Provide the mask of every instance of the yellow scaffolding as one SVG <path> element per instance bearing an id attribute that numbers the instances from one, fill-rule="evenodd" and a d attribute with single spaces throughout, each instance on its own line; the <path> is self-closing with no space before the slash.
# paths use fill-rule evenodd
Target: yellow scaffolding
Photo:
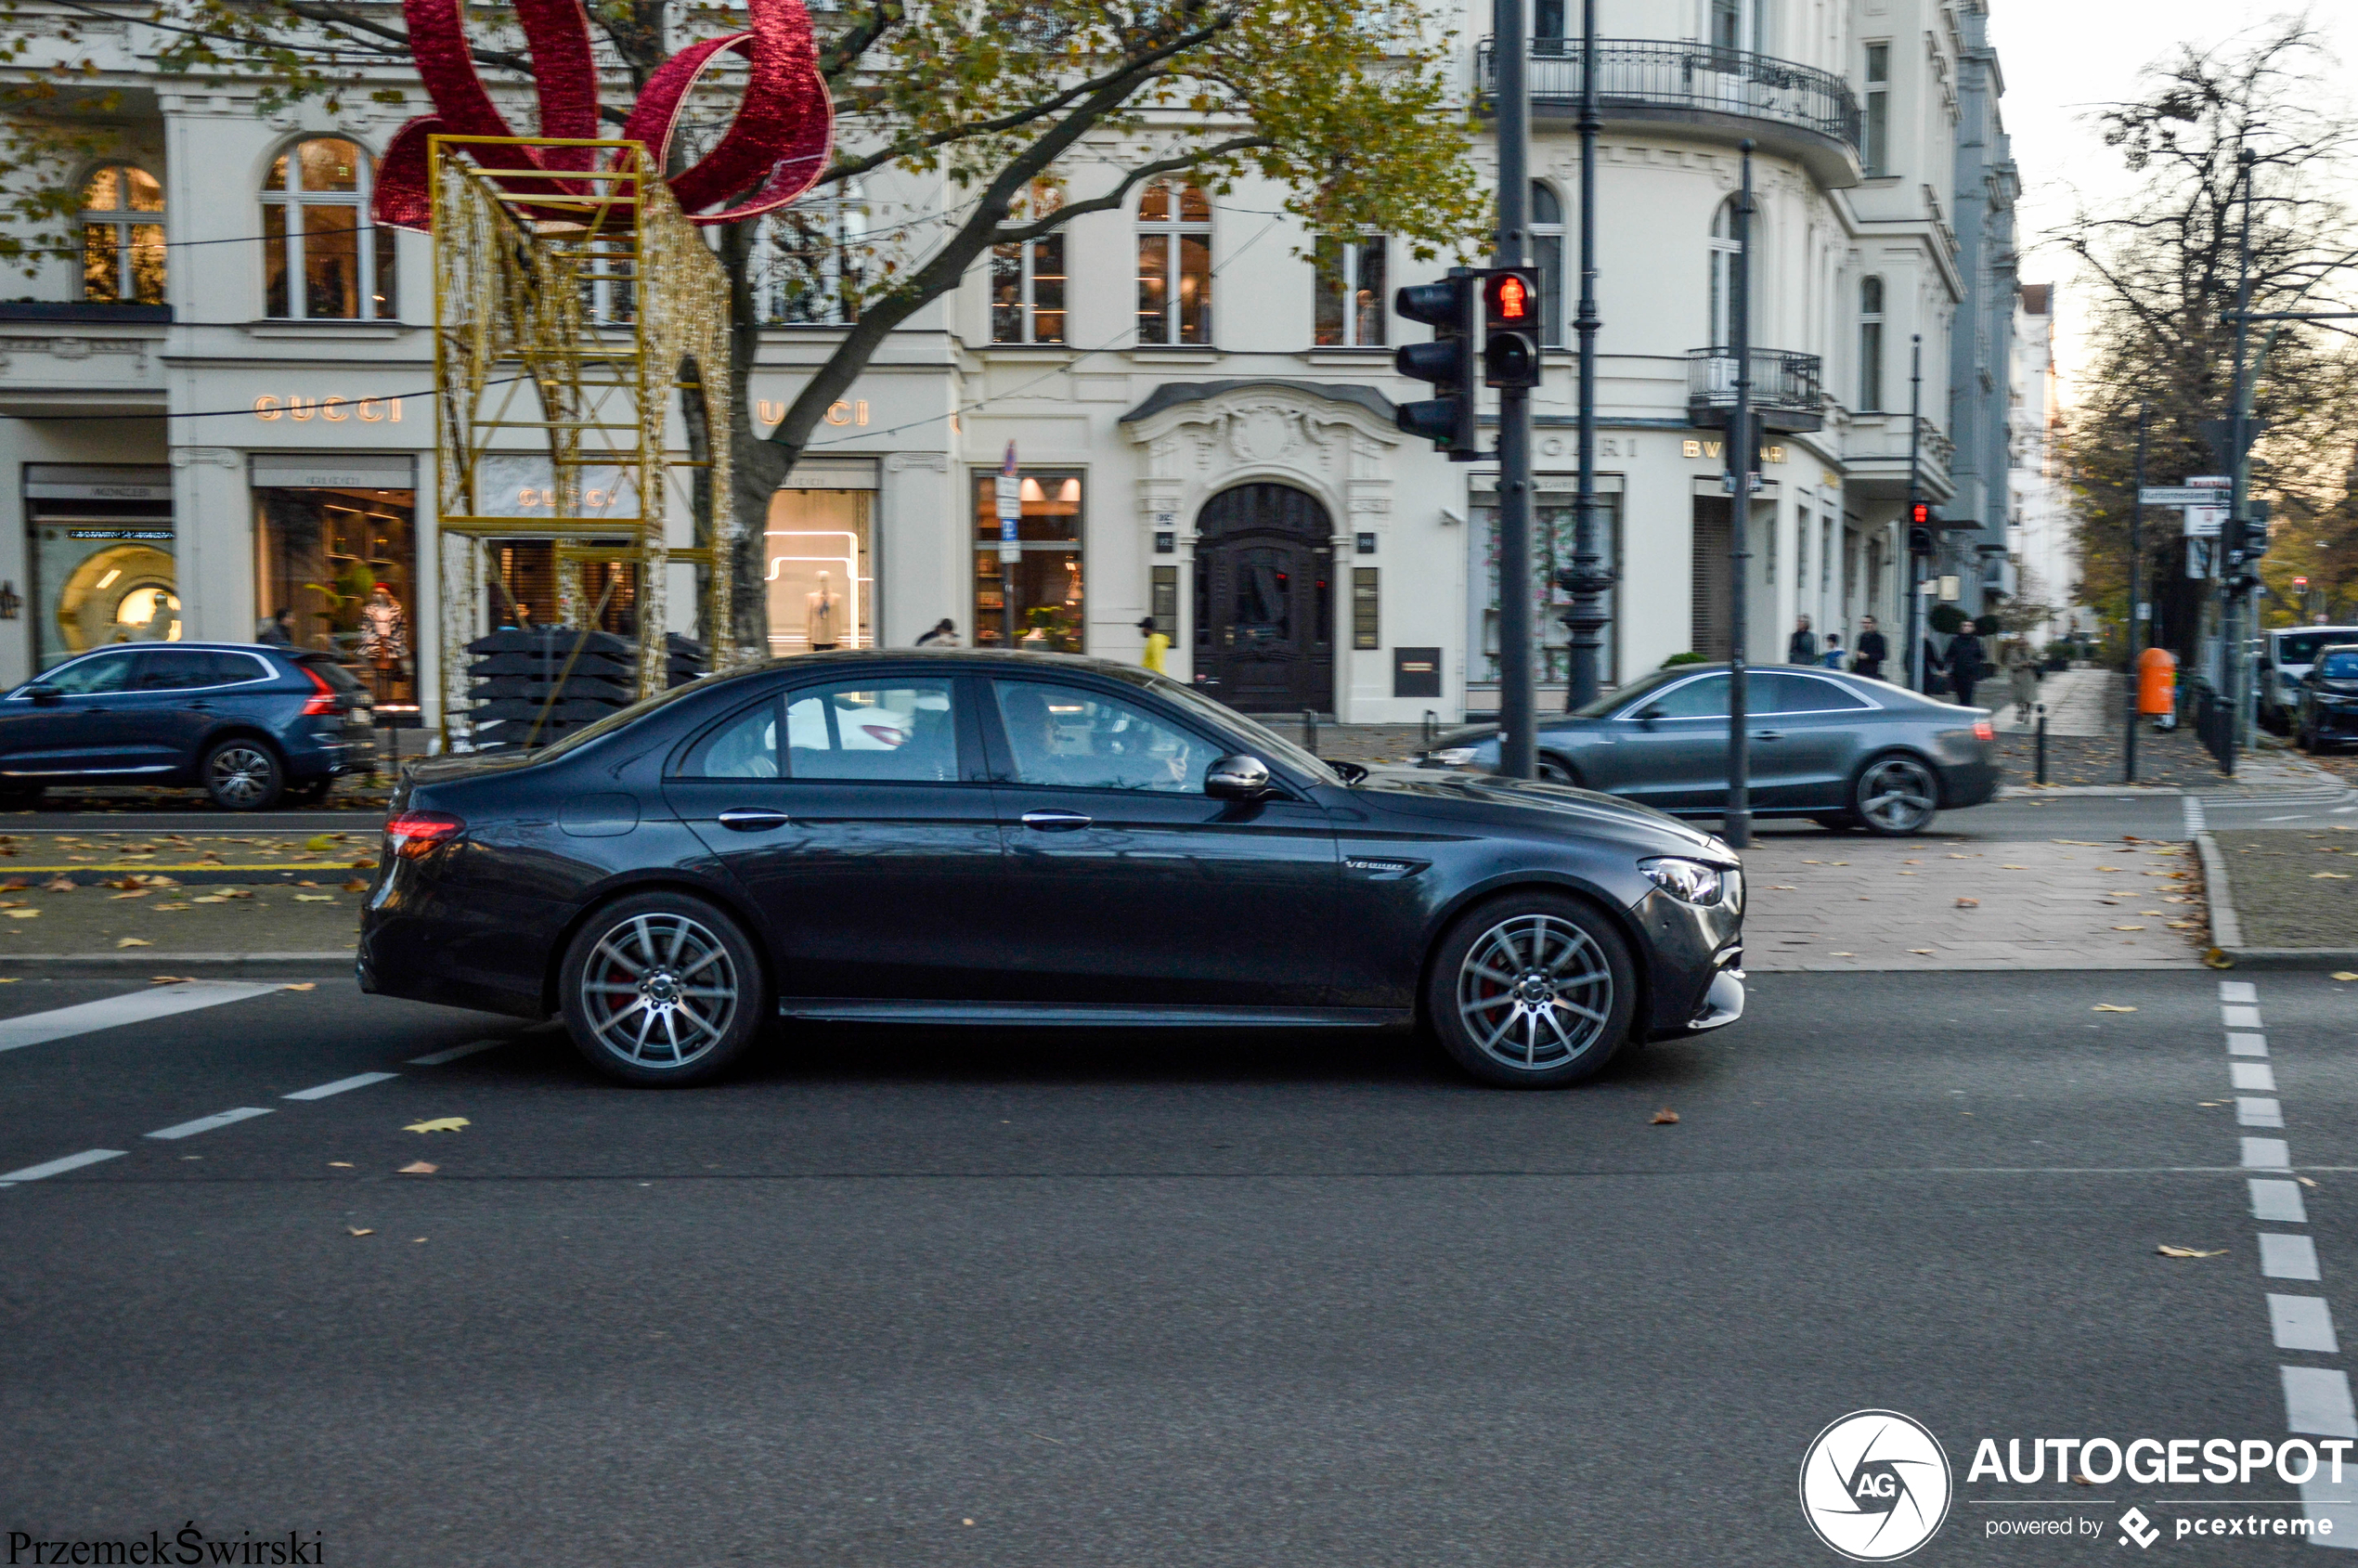
<path id="1" fill-rule="evenodd" d="M 590 609 L 577 577 L 583 564 L 629 561 L 640 567 L 638 690 L 642 698 L 664 690 L 667 667 L 666 583 L 670 564 L 693 564 L 703 577 L 707 656 L 714 670 L 727 667 L 734 514 L 732 499 L 728 281 L 715 256 L 680 211 L 641 142 L 436 136 L 431 138 L 438 472 L 442 730 L 446 751 L 468 741 L 460 706 L 486 576 L 485 539 L 551 540 L 555 546 L 562 619 L 576 624 Z M 546 496 L 499 511 L 484 463 L 544 450 L 548 460 Z M 551 174 L 517 149 L 592 149 L 586 171 Z M 667 535 L 675 500 L 691 521 L 694 542 L 674 548 Z M 685 431 L 684 447 L 667 444 L 675 407 Z"/>

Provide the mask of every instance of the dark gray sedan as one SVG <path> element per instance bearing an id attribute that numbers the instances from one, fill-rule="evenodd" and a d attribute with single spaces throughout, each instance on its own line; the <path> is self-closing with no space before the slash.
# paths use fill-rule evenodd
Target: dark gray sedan
<path id="1" fill-rule="evenodd" d="M 1983 804 L 1996 794 L 2000 775 L 1989 710 L 1949 706 L 1877 680 L 1811 667 L 1750 666 L 1746 681 L 1752 810 L 1759 817 L 1807 817 L 1833 829 L 1859 827 L 1891 836 L 1922 832 L 1939 810 Z M 1656 671 L 1574 712 L 1542 716 L 1536 736 L 1538 776 L 1613 795 L 1677 815 L 1717 815 L 1727 804 L 1730 678 L 1726 665 L 1691 664 Z M 1496 724 L 1446 733 L 1419 762 L 1427 768 L 1496 771 L 1500 753 Z"/>

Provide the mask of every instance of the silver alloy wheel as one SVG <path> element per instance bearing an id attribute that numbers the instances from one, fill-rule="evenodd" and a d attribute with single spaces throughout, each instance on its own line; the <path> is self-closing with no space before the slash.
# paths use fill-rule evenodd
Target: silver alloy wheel
<path id="1" fill-rule="evenodd" d="M 1613 977 L 1603 952 L 1587 933 L 1562 916 L 1535 914 L 1511 916 L 1495 925 L 1473 942 L 1461 964 L 1455 994 L 1459 1016 L 1475 1048 L 1493 1060 L 1515 1071 L 1536 1072 L 1561 1068 L 1597 1047 L 1613 1010 Z"/>
<path id="2" fill-rule="evenodd" d="M 700 922 L 680 914 L 650 913 L 630 915 L 605 932 L 585 962 L 579 985 L 583 1015 L 601 1045 L 620 1059 L 640 1067 L 671 1070 L 693 1063 L 726 1037 L 739 1006 L 739 982 L 733 961 L 717 935 Z"/>
<path id="3" fill-rule="evenodd" d="M 246 744 L 235 744 L 222 747 L 213 755 L 208 769 L 208 788 L 216 800 L 232 807 L 249 807 L 260 804 L 269 795 L 277 770 L 276 759 L 258 746 Z"/>
<path id="4" fill-rule="evenodd" d="M 1857 793 L 1860 815 L 1880 831 L 1896 835 L 1919 831 L 1934 818 L 1937 810 L 1937 786 L 1924 765 L 1906 757 L 1888 757 L 1872 763 L 1860 779 Z"/>

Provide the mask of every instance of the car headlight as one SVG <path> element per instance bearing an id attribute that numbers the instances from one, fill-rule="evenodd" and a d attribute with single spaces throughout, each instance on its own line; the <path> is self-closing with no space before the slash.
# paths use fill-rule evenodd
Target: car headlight
<path id="1" fill-rule="evenodd" d="M 1699 905 L 1712 905 L 1720 901 L 1723 891 L 1723 876 L 1719 869 L 1696 861 L 1665 857 L 1641 861 L 1639 867 L 1656 885 L 1681 901 Z"/>
<path id="2" fill-rule="evenodd" d="M 1429 754 L 1431 759 L 1439 766 L 1455 768 L 1469 766 L 1475 760 L 1477 748 L 1467 746 L 1436 749 Z"/>

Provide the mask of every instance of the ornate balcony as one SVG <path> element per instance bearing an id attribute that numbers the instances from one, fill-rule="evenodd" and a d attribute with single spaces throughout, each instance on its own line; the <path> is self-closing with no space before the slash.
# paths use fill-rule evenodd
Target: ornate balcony
<path id="1" fill-rule="evenodd" d="M 1751 404 L 1763 430 L 1789 434 L 1820 430 L 1823 426 L 1821 361 L 1819 356 L 1754 347 L 1751 351 Z M 1730 348 L 1717 347 L 1690 351 L 1688 358 L 1688 399 L 1690 422 L 1697 426 L 1724 427 L 1736 402 L 1737 361 Z"/>
<path id="2" fill-rule="evenodd" d="M 1649 40 L 1600 40 L 1598 46 L 1598 89 L 1601 114 L 1608 123 L 1676 123 L 1691 125 L 1729 142 L 1751 136 L 1764 150 L 1798 158 L 1823 187 L 1855 187 L 1860 180 L 1861 110 L 1848 84 L 1833 73 L 1776 58 L 1699 44 Z M 1578 39 L 1543 37 L 1534 41 L 1527 71 L 1535 122 L 1561 125 L 1578 114 L 1582 84 L 1582 47 Z M 1477 46 L 1478 94 L 1487 113 L 1497 87 L 1495 39 L 1484 38 Z"/>

